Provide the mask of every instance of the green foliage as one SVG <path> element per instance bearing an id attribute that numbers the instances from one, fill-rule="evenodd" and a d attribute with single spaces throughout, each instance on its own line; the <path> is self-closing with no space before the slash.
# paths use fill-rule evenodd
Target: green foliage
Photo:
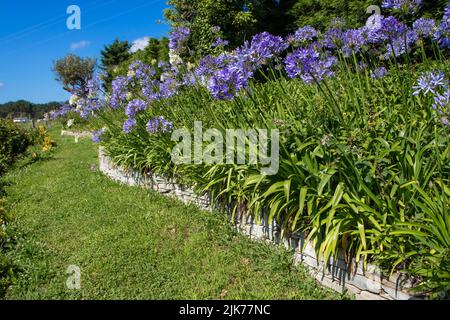
<path id="1" fill-rule="evenodd" d="M 0 175 L 2 175 L 20 156 L 24 154 L 27 149 L 32 143 L 32 141 L 28 133 L 23 129 L 9 120 L 0 119 Z"/>
<path id="2" fill-rule="evenodd" d="M 346 19 L 348 25 L 352 27 L 359 26 L 365 22 L 369 16 L 366 12 L 367 8 L 371 5 L 381 5 L 382 0 L 348 0 L 344 1 L 340 0 L 297 0 L 293 7 L 286 14 L 295 20 L 291 26 L 291 30 L 307 25 L 322 29 L 329 27 L 330 23 L 337 17 Z"/>
<path id="3" fill-rule="evenodd" d="M 310 25 L 320 29 L 328 28 L 333 20 L 338 17 L 345 19 L 348 27 L 358 27 L 364 24 L 372 13 L 367 13 L 368 6 L 377 5 L 381 7 L 383 0 L 296 0 L 294 5 L 285 14 L 295 21 L 288 27 L 292 31 L 299 27 Z M 421 9 L 416 15 L 438 19 L 442 17 L 443 10 L 448 1 L 444 0 L 423 0 Z M 382 14 L 385 15 L 387 13 L 382 9 Z"/>
<path id="4" fill-rule="evenodd" d="M 68 91 L 72 93 L 78 91 L 86 86 L 87 82 L 92 78 L 96 67 L 96 60 L 89 58 L 82 58 L 72 54 L 69 54 L 65 57 L 57 60 L 53 62 L 53 71 L 56 77 L 56 80 L 60 82 L 63 86 L 64 90 Z"/>

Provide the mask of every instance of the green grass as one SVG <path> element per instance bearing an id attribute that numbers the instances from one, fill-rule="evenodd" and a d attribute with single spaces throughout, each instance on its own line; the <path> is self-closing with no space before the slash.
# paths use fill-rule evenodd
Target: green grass
<path id="1" fill-rule="evenodd" d="M 87 139 L 75 145 L 73 138 L 57 137 L 58 147 L 52 158 L 14 169 L 2 179 L 11 184 L 6 187 L 8 208 L 14 218 L 9 227 L 17 243 L 6 253 L 20 270 L 14 285 L 7 290 L 5 299 L 236 299 L 329 299 L 342 298 L 338 294 L 321 288 L 303 269 L 293 267 L 291 255 L 263 242 L 254 242 L 234 231 L 222 215 L 207 213 L 144 189 L 119 185 L 102 176 L 95 167 L 97 163 L 97 148 Z M 81 290 L 75 291 L 68 290 L 65 284 L 68 276 L 65 271 L 69 265 L 77 265 L 82 269 Z"/>

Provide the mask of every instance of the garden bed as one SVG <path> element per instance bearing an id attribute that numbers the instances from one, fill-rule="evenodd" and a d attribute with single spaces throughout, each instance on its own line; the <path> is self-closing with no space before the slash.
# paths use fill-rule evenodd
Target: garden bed
<path id="1" fill-rule="evenodd" d="M 288 238 L 280 238 L 279 228 L 275 221 L 268 221 L 267 215 L 263 215 L 262 223 L 256 223 L 252 216 L 235 217 L 234 222 L 241 232 L 256 240 L 264 240 L 276 243 L 282 243 L 289 250 L 293 251 L 295 264 L 300 263 L 308 267 L 312 275 L 324 286 L 339 292 L 347 290 L 350 294 L 354 294 L 357 299 L 382 300 L 407 300 L 416 298 L 409 290 L 412 284 L 403 274 L 394 274 L 389 277 L 384 276 L 377 266 L 369 264 L 364 268 L 362 263 L 356 264 L 350 270 L 341 252 L 338 259 L 331 258 L 325 267 L 323 262 L 319 261 L 315 252 L 313 244 L 309 242 L 305 245 L 305 238 L 301 233 Z M 207 195 L 199 196 L 191 188 L 178 184 L 173 180 L 161 176 L 150 174 L 145 175 L 135 170 L 128 169 L 114 164 L 106 154 L 104 148 L 99 147 L 99 171 L 116 181 L 131 186 L 139 186 L 157 191 L 162 194 L 176 198 L 187 204 L 192 203 L 205 210 L 212 210 L 211 200 Z"/>

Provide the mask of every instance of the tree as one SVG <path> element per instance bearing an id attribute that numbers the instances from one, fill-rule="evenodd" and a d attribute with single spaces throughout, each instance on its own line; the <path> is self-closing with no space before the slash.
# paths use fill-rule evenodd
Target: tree
<path id="1" fill-rule="evenodd" d="M 294 5 L 286 12 L 286 16 L 292 21 L 289 27 L 291 32 L 298 28 L 306 25 L 310 25 L 319 29 L 325 29 L 330 26 L 331 22 L 337 17 L 345 19 L 349 27 L 360 27 L 366 22 L 369 16 L 366 9 L 371 5 L 377 5 L 381 7 L 383 0 L 295 0 Z M 423 16 L 438 19 L 442 17 L 443 10 L 448 0 L 423 0 L 419 10 L 416 16 Z M 382 15 L 391 15 L 390 11 L 382 9 Z"/>
<path id="2" fill-rule="evenodd" d="M 123 62 L 129 59 L 130 55 L 131 55 L 129 51 L 132 45 L 127 41 L 121 41 L 117 38 L 111 45 L 105 46 L 101 53 L 101 69 L 106 71 L 112 68 L 119 66 Z"/>
<path id="3" fill-rule="evenodd" d="M 191 34 L 188 45 L 192 52 L 197 57 L 211 52 L 211 43 L 219 36 L 230 41 L 230 46 L 234 47 L 240 45 L 245 39 L 249 39 L 253 34 L 257 32 L 257 22 L 251 10 L 251 1 L 245 0 L 169 0 L 168 3 L 172 8 L 165 10 L 164 14 L 167 20 L 174 26 L 188 26 L 191 30 Z M 220 27 L 220 33 L 214 32 L 214 27 Z"/>
<path id="4" fill-rule="evenodd" d="M 82 58 L 72 54 L 69 54 L 65 57 L 54 61 L 52 69 L 56 76 L 56 80 L 60 82 L 63 86 L 64 90 L 72 93 L 77 92 L 82 92 L 85 87 L 90 79 L 92 79 L 96 66 L 96 60 L 91 58 Z"/>
<path id="5" fill-rule="evenodd" d="M 114 77 L 114 72 L 121 64 L 129 59 L 131 55 L 130 51 L 131 45 L 128 41 L 121 41 L 117 38 L 111 45 L 105 46 L 101 53 L 101 64 L 100 68 L 106 72 L 106 77 L 102 80 L 104 80 L 105 88 L 109 86 L 112 81 Z"/>

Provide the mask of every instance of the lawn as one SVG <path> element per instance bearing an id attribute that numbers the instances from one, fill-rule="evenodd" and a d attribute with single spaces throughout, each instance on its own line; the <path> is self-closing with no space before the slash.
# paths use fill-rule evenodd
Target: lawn
<path id="1" fill-rule="evenodd" d="M 269 244 L 254 242 L 236 232 L 222 215 L 208 213 L 145 189 L 123 186 L 111 181 L 100 173 L 97 166 L 97 146 L 85 139 L 76 144 L 72 138 L 56 137 L 58 148 L 50 159 L 19 167 L 7 174 L 3 179 L 7 184 L 7 205 L 14 217 L 9 229 L 15 237 L 15 244 L 7 253 L 19 270 L 15 284 L 7 290 L 5 299 L 329 299 L 342 298 L 338 294 L 321 288 L 302 268 L 294 268 L 290 254 Z M 81 290 L 69 290 L 66 286 L 67 276 L 66 271 L 69 265 L 79 266 L 81 270 Z"/>

